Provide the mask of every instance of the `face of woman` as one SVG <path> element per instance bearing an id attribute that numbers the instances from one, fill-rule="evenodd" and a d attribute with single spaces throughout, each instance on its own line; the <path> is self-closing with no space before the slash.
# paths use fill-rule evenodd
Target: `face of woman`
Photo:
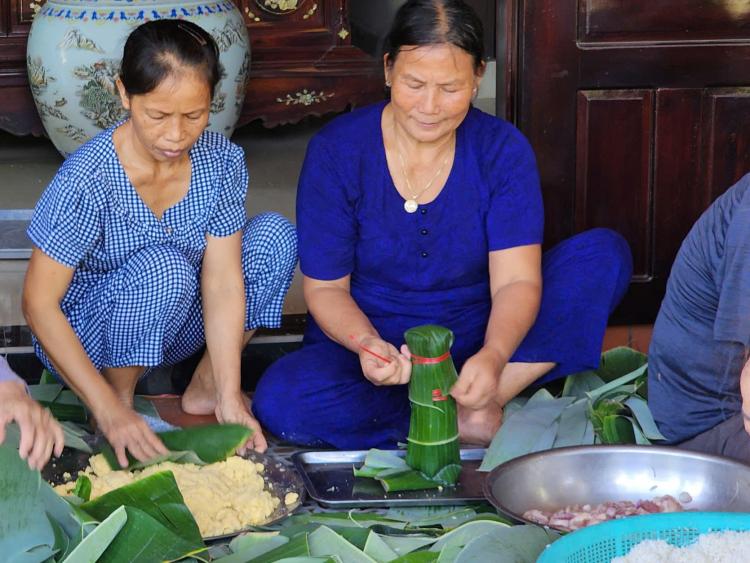
<path id="1" fill-rule="evenodd" d="M 128 96 L 119 80 L 117 84 L 123 105 L 131 113 L 131 122 L 136 142 L 155 160 L 159 162 L 175 161 L 185 156 L 208 124 L 211 99 L 209 86 L 201 73 L 192 68 L 182 67 L 162 81 L 156 88 L 147 94 Z"/>
<path id="2" fill-rule="evenodd" d="M 392 65 L 385 64 L 386 79 L 391 83 L 391 104 L 396 122 L 409 135 L 419 142 L 435 142 L 451 134 L 460 124 L 469 110 L 472 98 L 482 78 L 475 73 L 472 55 L 451 43 L 426 46 L 402 48 Z"/>

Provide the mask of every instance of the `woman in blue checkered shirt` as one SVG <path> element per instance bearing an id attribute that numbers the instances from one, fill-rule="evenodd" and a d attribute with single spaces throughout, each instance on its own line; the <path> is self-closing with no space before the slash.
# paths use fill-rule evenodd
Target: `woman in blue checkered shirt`
<path id="1" fill-rule="evenodd" d="M 174 19 L 149 22 L 133 31 L 126 42 L 117 89 L 131 118 L 91 139 L 65 162 L 38 203 L 28 233 L 35 246 L 24 287 L 24 313 L 34 335 L 37 354 L 48 369 L 62 378 L 85 402 L 124 466 L 127 451 L 142 462 L 166 451 L 162 443 L 132 408 L 135 384 L 151 367 L 178 362 L 199 350 L 205 342 L 208 346 L 181 401 L 184 411 L 196 414 L 215 414 L 219 421 L 244 424 L 256 431 L 247 444 L 262 452 L 267 445 L 256 420 L 251 416 L 240 388 L 240 352 L 258 326 L 279 327 L 283 299 L 290 284 L 296 260 L 295 228 L 281 216 L 266 212 L 247 221 L 244 204 L 248 180 L 243 150 L 218 134 L 206 131 L 213 92 L 220 77 L 218 50 L 210 35 L 194 24 Z"/>

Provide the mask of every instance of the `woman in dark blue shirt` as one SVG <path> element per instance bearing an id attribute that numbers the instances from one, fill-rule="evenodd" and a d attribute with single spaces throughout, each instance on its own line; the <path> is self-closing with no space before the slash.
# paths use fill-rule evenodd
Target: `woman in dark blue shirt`
<path id="1" fill-rule="evenodd" d="M 391 88 L 391 101 L 367 107 L 333 121 L 311 141 L 299 183 L 297 214 L 304 291 L 310 314 L 303 349 L 282 359 L 265 373 L 256 391 L 254 410 L 260 421 L 272 432 L 292 442 L 350 449 L 389 445 L 406 437 L 409 417 L 407 386 L 411 371 L 408 350 L 402 344 L 405 329 L 431 322 L 449 327 L 456 334 L 452 355 L 461 374 L 451 393 L 458 403 L 461 438 L 472 443 L 488 443 L 501 423 L 502 406 L 525 387 L 543 377 L 549 379 L 596 366 L 608 315 L 623 295 L 631 273 L 630 254 L 626 243 L 612 231 L 600 230 L 578 235 L 542 257 L 543 208 L 534 156 L 527 140 L 511 125 L 471 107 L 484 71 L 481 22 L 466 4 L 457 0 L 410 0 L 400 9 L 390 34 L 385 63 L 386 85 Z M 386 363 L 363 351 L 365 347 L 389 359 Z"/>

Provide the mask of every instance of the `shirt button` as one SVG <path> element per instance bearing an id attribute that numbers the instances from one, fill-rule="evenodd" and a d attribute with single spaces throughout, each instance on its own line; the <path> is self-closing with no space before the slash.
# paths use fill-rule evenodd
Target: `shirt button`
<path id="1" fill-rule="evenodd" d="M 421 257 L 426 258 L 427 258 L 429 254 L 428 253 L 427 251 L 422 251 L 421 253 Z"/>
<path id="2" fill-rule="evenodd" d="M 420 234 L 423 235 L 427 235 L 429 231 L 425 228 L 423 228 L 420 230 Z"/>
<path id="3" fill-rule="evenodd" d="M 420 207 L 420 212 L 423 216 L 424 215 L 427 213 L 427 209 L 423 208 L 425 207 Z"/>
<path id="4" fill-rule="evenodd" d="M 166 233 L 167 234 L 172 234 L 173 228 L 169 226 L 168 226 L 164 229 Z"/>

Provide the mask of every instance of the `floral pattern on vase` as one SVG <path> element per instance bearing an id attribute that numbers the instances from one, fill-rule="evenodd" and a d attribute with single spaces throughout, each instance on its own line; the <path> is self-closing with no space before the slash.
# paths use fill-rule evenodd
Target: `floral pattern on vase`
<path id="1" fill-rule="evenodd" d="M 128 35 L 136 26 L 154 19 L 168 18 L 189 20 L 203 27 L 216 39 L 220 52 L 221 78 L 212 103 L 209 129 L 231 136 L 243 105 L 250 59 L 250 43 L 242 16 L 232 1 L 118 0 L 48 0 L 37 13 L 31 28 L 27 50 L 27 64 L 30 86 L 41 119 L 46 131 L 56 148 L 66 157 L 99 132 L 122 119 L 126 114 L 120 103 L 115 86 L 123 46 Z"/>

